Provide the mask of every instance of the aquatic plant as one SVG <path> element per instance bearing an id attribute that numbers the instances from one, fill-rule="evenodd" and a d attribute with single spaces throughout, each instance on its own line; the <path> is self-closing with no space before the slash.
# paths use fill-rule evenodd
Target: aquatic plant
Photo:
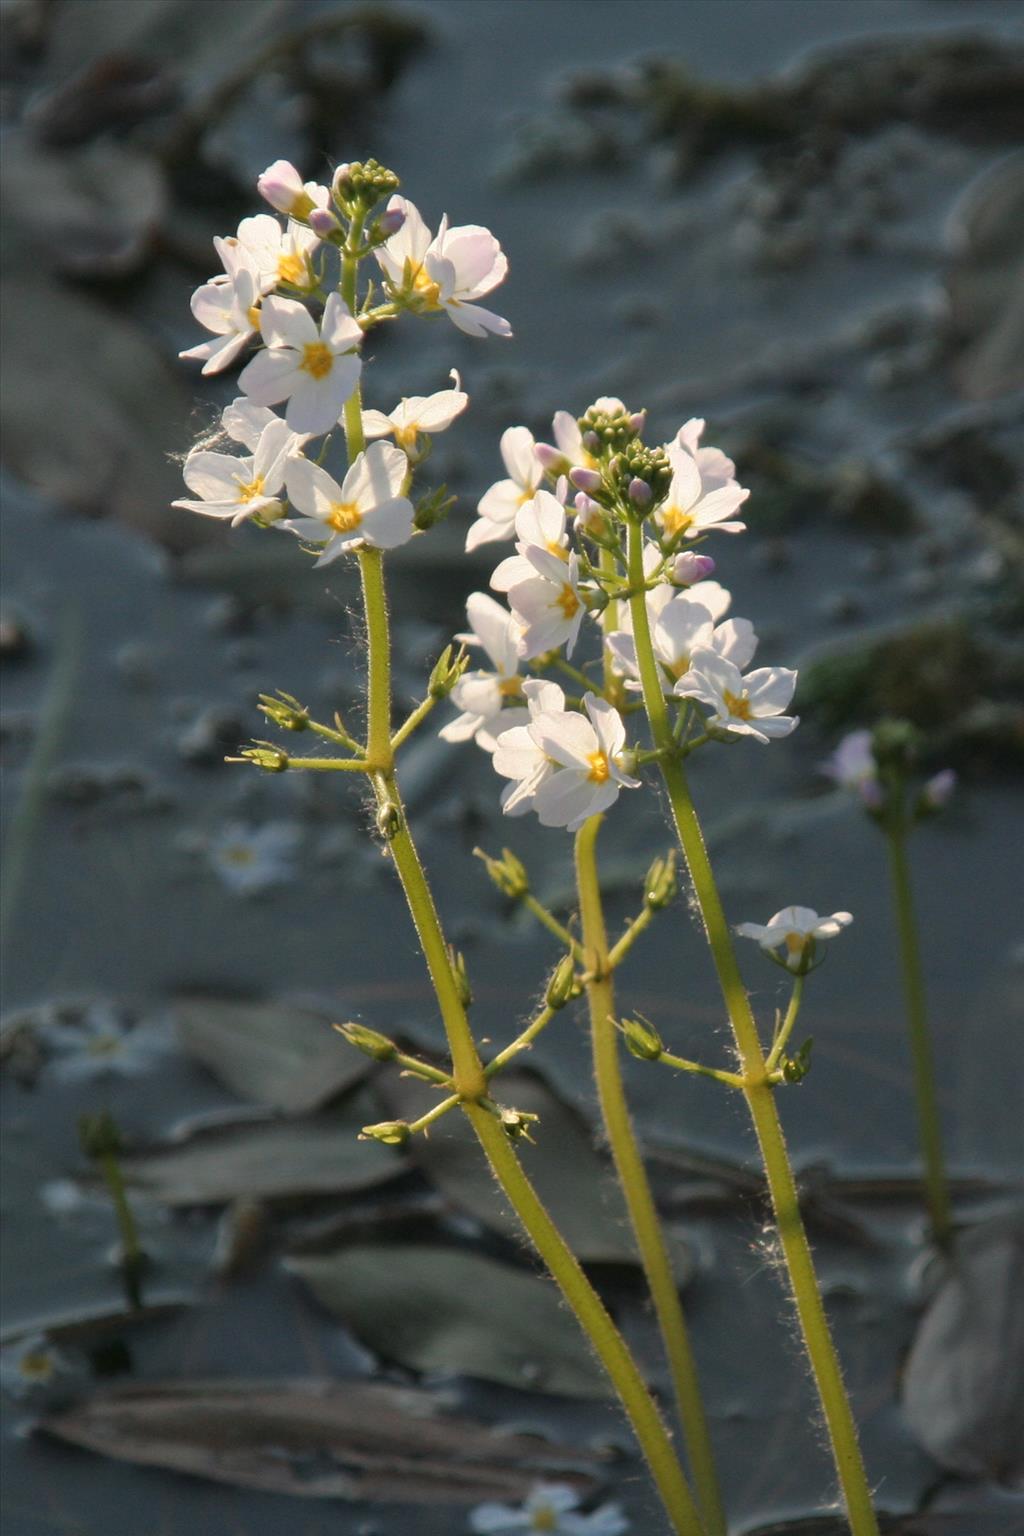
<path id="1" fill-rule="evenodd" d="M 687 1325 L 624 1092 L 621 1053 L 713 1079 L 745 1099 L 758 1137 L 785 1263 L 854 1536 L 878 1532 L 857 1435 L 817 1282 L 778 1112 L 777 1091 L 807 1075 L 808 1047 L 786 1054 L 817 947 L 850 919 L 789 907 L 755 934 L 768 954 L 783 946 L 793 978 L 792 1000 L 766 1047 L 743 982 L 688 781 L 688 759 L 735 746 L 746 752 L 792 733 L 795 672 L 775 665 L 748 670 L 759 642 L 750 621 L 725 617 L 732 602 L 703 546 L 708 537 L 744 531 L 736 515 L 748 496 L 730 459 L 701 441 L 705 423 L 687 420 L 668 444 L 645 443 L 646 413 L 604 396 L 579 415 L 557 412 L 548 445 L 516 425 L 500 441 L 507 474 L 482 497 L 466 548 L 514 538 L 516 552 L 500 562 L 491 582 L 509 606 L 478 592 L 466 604 L 470 629 L 437 658 L 420 704 L 394 728 L 385 553 L 428 532 L 451 505 L 444 486 L 413 497 L 432 434 L 449 426 L 467 403 L 462 388 L 404 400 L 390 411 L 363 411 L 361 346 L 366 333 L 401 316 L 445 317 L 470 337 L 510 336 L 508 321 L 479 304 L 506 277 L 507 261 L 494 235 L 477 225 L 428 227 L 391 172 L 373 161 L 339 166 L 329 187 L 304 182 L 291 165 L 277 161 L 259 180 L 263 196 L 289 223 L 272 231 L 264 214 L 216 245 L 225 270 L 195 294 L 192 311 L 216 339 L 189 350 L 209 374 L 224 369 L 258 338 L 264 343 L 239 376 L 244 395 L 224 412 L 224 435 L 251 450 L 234 458 L 201 445 L 184 462 L 188 511 L 291 533 L 319 567 L 345 556 L 359 566 L 367 639 L 365 740 L 340 718 L 320 722 L 291 694 L 262 695 L 261 710 L 284 733 L 312 733 L 344 755 L 298 755 L 277 741 L 254 741 L 239 757 L 265 772 L 339 772 L 362 777 L 373 795 L 376 831 L 403 886 L 447 1035 L 451 1061 L 446 1070 L 404 1053 L 385 1035 L 361 1025 L 340 1026 L 349 1043 L 430 1083 L 443 1095 L 421 1119 L 365 1126 L 364 1136 L 399 1145 L 459 1109 L 475 1131 L 500 1187 L 604 1365 L 631 1422 L 673 1529 L 683 1536 L 724 1536 L 725 1518 Z M 485 1061 L 471 1024 L 472 983 L 466 961 L 448 942 L 402 801 L 397 764 L 402 747 L 445 699 L 459 711 L 440 733 L 491 752 L 505 813 L 574 832 L 579 937 L 539 901 L 516 854 L 480 855 L 500 891 L 524 905 L 565 947 L 538 1012 L 512 1042 Z M 670 1364 L 693 1486 L 631 1352 L 525 1174 L 515 1142 L 544 1132 L 535 1115 L 500 1100 L 500 1072 L 585 991 L 601 1112 Z M 660 774 L 736 1041 L 731 1066 L 688 1061 L 667 1050 L 647 1020 L 619 1016 L 614 973 L 676 889 L 676 850 L 656 859 L 645 880 L 643 909 L 614 943 L 607 934 L 597 853 L 598 829 L 623 792 L 643 789 L 650 771 Z M 348 468 L 326 467 L 343 428 Z M 365 262 L 375 262 L 383 292 L 363 280 Z M 469 669 L 474 647 L 491 665 Z M 630 739 L 633 720 L 647 724 L 642 739 Z"/>

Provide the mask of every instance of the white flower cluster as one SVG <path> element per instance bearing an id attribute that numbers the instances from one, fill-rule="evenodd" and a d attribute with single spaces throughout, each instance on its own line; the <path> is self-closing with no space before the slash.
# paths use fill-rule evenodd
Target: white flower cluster
<path id="1" fill-rule="evenodd" d="M 642 690 L 628 605 L 606 581 L 597 551 L 612 548 L 621 556 L 620 533 L 596 497 L 608 480 L 608 456 L 598 435 L 584 427 L 594 416 L 623 419 L 639 435 L 644 415 L 629 416 L 621 400 L 604 397 L 579 421 L 562 410 L 553 417 L 553 444 L 538 443 L 527 428 L 515 425 L 502 435 L 500 447 L 507 475 L 484 493 L 466 540 L 467 552 L 492 542 L 515 539 L 515 553 L 498 563 L 489 585 L 507 598 L 507 609 L 484 593 L 474 593 L 466 604 L 470 630 L 460 639 L 483 650 L 491 666 L 467 672 L 452 693 L 460 715 L 440 732 L 447 741 L 474 740 L 492 755 L 496 772 L 512 780 L 501 797 L 506 814 L 534 810 L 543 824 L 577 828 L 590 816 L 613 805 L 621 789 L 637 787 L 622 717 L 612 704 L 588 691 L 570 705 L 557 684 L 522 676 L 524 665 L 540 671 L 573 657 L 587 616 L 598 619 L 610 600 L 616 603 L 616 628 L 604 627 L 604 656 L 618 683 L 617 698 Z M 759 643 L 749 620 L 727 617 L 732 595 L 711 577 L 715 560 L 691 547 L 710 533 L 740 533 L 746 526 L 735 515 L 750 494 L 736 481 L 734 464 L 719 449 L 700 446 L 705 422 L 691 418 L 662 449 L 667 485 L 657 498 L 642 480 L 630 487 L 639 504 L 652 503 L 644 525 L 645 601 L 664 695 L 686 716 L 702 706 L 706 737 L 748 737 L 762 743 L 790 734 L 798 719 L 785 713 L 797 684 L 795 671 L 768 666 L 747 671 Z"/>
<path id="2" fill-rule="evenodd" d="M 409 497 L 411 467 L 423 454 L 423 439 L 450 426 L 469 402 L 453 369 L 454 388 L 404 399 L 389 411 L 362 412 L 363 436 L 372 440 L 339 481 L 322 465 L 330 440 L 361 381 L 363 331 L 402 310 L 446 314 L 461 331 L 472 336 L 511 335 L 507 321 L 474 302 L 503 281 L 508 263 L 493 235 L 477 225 L 449 227 L 446 216 L 433 236 L 413 203 L 394 194 L 368 231 L 353 210 L 352 166 L 338 167 L 331 188 L 303 181 L 293 166 L 279 160 L 258 178 L 259 191 L 285 221 L 266 213 L 242 220 L 235 235 L 213 241 L 224 270 L 194 292 L 192 314 L 213 337 L 180 355 L 203 362 L 203 374 L 219 373 L 239 360 L 251 342 L 261 344 L 238 376 L 242 395 L 222 413 L 220 435 L 245 449 L 245 453 L 214 451 L 202 443 L 187 456 L 182 474 L 190 494 L 173 505 L 236 525 L 249 519 L 288 530 L 319 552 L 318 565 L 365 544 L 388 550 L 408 541 L 415 529 L 415 509 Z M 339 254 L 376 258 L 388 302 L 353 314 L 329 273 Z M 310 440 L 327 437 L 311 458 L 305 456 Z"/>

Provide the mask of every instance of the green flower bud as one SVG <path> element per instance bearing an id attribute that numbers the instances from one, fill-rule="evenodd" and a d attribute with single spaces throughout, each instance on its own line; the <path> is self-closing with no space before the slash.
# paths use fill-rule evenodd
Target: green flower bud
<path id="1" fill-rule="evenodd" d="M 560 1009 L 580 994 L 581 988 L 576 976 L 574 958 L 572 954 L 566 954 L 555 969 L 548 984 L 545 1000 L 548 1007 L 555 1010 Z"/>
<path id="2" fill-rule="evenodd" d="M 664 1047 L 661 1037 L 648 1020 L 639 1017 L 621 1020 L 620 1028 L 624 1036 L 627 1047 L 631 1054 L 639 1059 L 649 1061 L 657 1060 L 664 1054 Z"/>
<path id="3" fill-rule="evenodd" d="M 448 495 L 447 486 L 443 485 L 425 496 L 417 503 L 414 516 L 414 526 L 421 532 L 428 531 L 446 518 L 456 501 L 456 497 Z"/>
<path id="4" fill-rule="evenodd" d="M 470 1007 L 473 1001 L 473 996 L 465 960 L 462 954 L 449 945 L 449 956 L 453 975 L 459 995 L 460 1000 L 464 1008 Z"/>
<path id="5" fill-rule="evenodd" d="M 275 743 L 258 741 L 250 747 L 243 748 L 240 755 L 242 760 L 252 762 L 254 766 L 268 772 L 283 772 L 289 768 L 289 758 L 287 753 Z"/>
<path id="6" fill-rule="evenodd" d="M 444 650 L 432 669 L 428 685 L 429 696 L 437 700 L 442 700 L 449 695 L 468 667 L 469 657 L 465 649 L 461 648 L 453 658 L 453 647 L 449 644 Z"/>
<path id="7" fill-rule="evenodd" d="M 375 1030 L 354 1022 L 332 1025 L 351 1045 L 376 1060 L 381 1061 L 392 1060 L 397 1053 L 397 1045 L 387 1037 Z"/>
<path id="8" fill-rule="evenodd" d="M 375 159 L 371 158 L 363 162 L 353 162 L 339 166 L 335 173 L 332 184 L 332 193 L 339 206 L 349 213 L 358 203 L 366 210 L 385 197 L 391 196 L 400 187 L 400 180 L 396 173 L 382 166 Z"/>
<path id="9" fill-rule="evenodd" d="M 79 1140 L 83 1153 L 93 1161 L 106 1157 L 120 1155 L 123 1149 L 122 1137 L 115 1121 L 109 1111 L 102 1111 L 97 1113 L 83 1114 L 79 1117 L 78 1126 Z"/>
<path id="10" fill-rule="evenodd" d="M 591 451 L 599 452 L 602 448 L 613 451 L 619 450 L 636 437 L 636 413 L 631 413 L 617 401 L 603 400 L 592 405 L 579 420 L 579 426 L 587 447 L 591 448 L 591 434 L 596 441 Z"/>
<path id="11" fill-rule="evenodd" d="M 664 500 L 672 481 L 672 466 L 665 451 L 659 447 L 650 448 L 644 445 L 639 438 L 634 437 L 617 453 L 609 466 L 609 474 L 613 477 L 620 500 L 629 508 L 632 518 L 641 519 Z M 645 488 L 644 494 L 638 494 L 641 486 Z"/>
<path id="12" fill-rule="evenodd" d="M 659 910 L 667 906 L 675 897 L 678 886 L 676 860 L 676 853 L 673 848 L 664 856 L 658 856 L 652 863 L 645 878 L 644 887 L 644 901 L 646 906 L 653 910 Z"/>
<path id="13" fill-rule="evenodd" d="M 813 1044 L 813 1037 L 809 1037 L 800 1047 L 794 1057 L 784 1058 L 781 1064 L 782 1075 L 785 1082 L 795 1084 L 802 1082 L 809 1072 L 811 1064 L 811 1055 Z"/>
<path id="14" fill-rule="evenodd" d="M 530 886 L 527 870 L 521 861 L 508 848 L 502 849 L 502 859 L 494 859 L 478 848 L 473 853 L 484 862 L 488 874 L 502 894 L 514 900 L 520 899 L 529 892 Z"/>
<path id="15" fill-rule="evenodd" d="M 363 1127 L 359 1139 L 374 1139 L 387 1145 L 402 1146 L 410 1139 L 410 1128 L 408 1123 L 404 1121 L 384 1121 L 376 1124 Z"/>
<path id="16" fill-rule="evenodd" d="M 309 712 L 292 696 L 279 690 L 276 696 L 261 694 L 259 698 L 259 709 L 275 724 L 284 729 L 292 731 L 303 731 L 308 728 Z"/>

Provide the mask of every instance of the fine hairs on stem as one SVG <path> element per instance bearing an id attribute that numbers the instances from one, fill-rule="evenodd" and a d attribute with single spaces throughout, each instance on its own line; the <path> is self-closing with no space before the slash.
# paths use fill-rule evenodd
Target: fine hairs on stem
<path id="1" fill-rule="evenodd" d="M 756 1130 L 790 1284 L 854 1536 L 876 1536 L 877 1527 L 855 1427 L 813 1266 L 776 1104 L 777 1091 L 807 1075 L 810 1042 L 793 1046 L 807 975 L 851 918 L 794 906 L 739 930 L 793 977 L 793 997 L 766 1050 L 744 988 L 687 779 L 687 759 L 739 736 L 751 752 L 791 732 L 795 672 L 770 665 L 747 671 L 758 642 L 750 621 L 727 616 L 731 594 L 714 579 L 708 539 L 744 531 L 738 515 L 747 497 L 727 456 L 701 442 L 704 422 L 687 421 L 667 445 L 645 443 L 646 413 L 604 396 L 578 416 L 557 412 L 549 444 L 514 425 L 500 439 L 506 474 L 482 496 L 466 549 L 508 542 L 485 591 L 468 596 L 467 629 L 436 661 L 419 704 L 396 726 L 386 571 L 390 552 L 428 532 L 450 505 L 444 486 L 413 493 L 434 435 L 452 426 L 470 403 L 458 374 L 433 395 L 408 395 L 389 410 L 364 408 L 362 343 L 367 332 L 405 317 L 446 322 L 472 338 L 509 338 L 509 323 L 481 303 L 506 277 L 508 263 L 494 235 L 477 225 L 429 227 L 389 170 L 372 160 L 338 166 L 329 187 L 305 181 L 288 162 L 276 161 L 258 180 L 259 193 L 285 220 L 244 220 L 236 237 L 216 244 L 226 270 L 193 296 L 193 314 L 212 336 L 187 352 L 215 374 L 253 348 L 222 423 L 238 454 L 195 449 L 182 468 L 190 495 L 175 504 L 198 514 L 290 534 L 319 568 L 341 560 L 358 572 L 366 630 L 365 739 L 340 720 L 317 722 L 291 693 L 263 693 L 259 707 L 279 731 L 317 736 L 317 753 L 294 754 L 279 741 L 254 741 L 239 756 L 263 772 L 334 772 L 366 778 L 378 834 L 402 887 L 447 1037 L 448 1065 L 419 1062 L 373 1028 L 339 1025 L 349 1043 L 432 1084 L 440 1099 L 420 1120 L 365 1127 L 364 1135 L 399 1144 L 457 1110 L 469 1120 L 501 1191 L 591 1344 L 628 1418 L 671 1527 L 680 1536 L 725 1536 L 726 1522 L 708 1420 L 667 1242 L 638 1147 L 623 1082 L 623 1053 L 703 1077 L 708 1093 L 742 1093 Z M 402 796 L 398 761 L 406 745 L 447 699 L 440 737 L 484 749 L 504 783 L 500 807 L 511 817 L 531 812 L 559 838 L 573 832 L 580 932 L 544 907 L 514 852 L 481 856 L 489 875 L 564 951 L 546 987 L 544 1007 L 505 1049 L 485 1060 L 470 1022 L 472 987 L 466 964 L 448 942 Z M 515 1144 L 533 1119 L 498 1101 L 501 1070 L 585 992 L 601 1116 L 667 1355 L 689 1471 L 628 1347 L 525 1173 Z M 597 855 L 598 830 L 619 799 L 661 775 L 735 1037 L 739 1068 L 686 1060 L 667 1049 L 650 1021 L 618 1016 L 614 974 L 675 894 L 676 850 L 654 861 L 644 883 L 642 909 L 616 941 L 608 941 Z"/>

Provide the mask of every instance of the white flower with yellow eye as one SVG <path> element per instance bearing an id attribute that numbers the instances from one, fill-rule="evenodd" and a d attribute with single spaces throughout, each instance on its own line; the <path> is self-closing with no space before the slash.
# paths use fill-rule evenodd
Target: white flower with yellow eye
<path id="1" fill-rule="evenodd" d="M 526 557 L 533 571 L 531 576 L 514 584 L 508 591 L 508 599 L 514 617 L 521 628 L 518 646 L 521 657 L 533 658 L 549 650 L 565 646 L 567 655 L 571 656 L 586 610 L 585 600 L 579 582 L 578 558 L 571 552 L 567 560 L 540 547 L 529 546 Z"/>
<path id="2" fill-rule="evenodd" d="M 198 499 L 181 498 L 172 502 L 173 506 L 230 522 L 234 526 L 256 515 L 267 521 L 277 518 L 283 510 L 279 497 L 284 485 L 289 456 L 298 452 L 301 440 L 280 417 L 273 416 L 260 433 L 252 456 L 238 456 L 199 449 L 189 454 L 183 466 L 183 477 L 187 486 Z"/>
<path id="3" fill-rule="evenodd" d="M 492 761 L 497 772 L 512 781 L 501 793 L 501 808 L 506 815 L 520 816 L 532 808 L 533 798 L 540 785 L 555 771 L 556 763 L 538 744 L 527 725 L 515 725 L 497 735 Z M 528 709 L 528 718 L 531 723 L 543 714 L 558 714 L 565 711 L 565 695 L 559 685 L 538 679 L 526 679 L 523 684 L 522 693 Z"/>
<path id="4" fill-rule="evenodd" d="M 248 363 L 238 379 L 242 391 L 258 405 L 271 406 L 287 400 L 286 421 L 293 431 L 315 436 L 328 432 L 337 424 L 342 408 L 358 385 L 362 364 L 355 351 L 362 341 L 362 330 L 337 292 L 327 298 L 320 329 L 302 303 L 274 296 L 264 299 L 259 324 L 266 347 Z"/>
<path id="5" fill-rule="evenodd" d="M 462 390 L 459 372 L 453 368 L 450 375 L 454 383 L 454 388 L 437 392 L 427 397 L 404 397 L 389 414 L 374 410 L 364 410 L 362 418 L 364 435 L 368 440 L 393 435 L 397 445 L 411 454 L 415 451 L 418 436 L 435 434 L 448 428 L 467 407 L 469 398 Z"/>
<path id="6" fill-rule="evenodd" d="M 736 934 L 756 941 L 769 956 L 796 974 L 803 974 L 812 967 L 817 944 L 837 936 L 853 922 L 850 912 L 838 912 L 822 918 L 812 909 L 799 906 L 790 906 L 773 915 L 766 925 L 743 923 L 736 926 Z"/>
<path id="7" fill-rule="evenodd" d="M 466 672 L 452 690 L 451 701 L 462 713 L 439 731 L 440 737 L 450 743 L 474 739 L 485 751 L 494 752 L 496 725 L 506 706 L 523 700 L 524 679 L 520 676 L 518 648 L 519 626 L 507 610 L 485 593 L 477 592 L 470 595 L 466 606 L 470 632 L 455 637 L 464 643 L 483 648 L 492 664 L 494 671 L 479 669 Z"/>
<path id="8" fill-rule="evenodd" d="M 260 327 L 259 288 L 254 274 L 245 267 L 240 267 L 231 275 L 223 274 L 200 286 L 193 294 L 190 302 L 193 315 L 204 328 L 214 334 L 212 339 L 180 352 L 179 358 L 203 361 L 202 374 L 210 375 L 223 371 L 237 359 Z"/>
<path id="9" fill-rule="evenodd" d="M 536 455 L 533 435 L 526 427 L 518 426 L 506 429 L 500 440 L 500 452 L 509 476 L 493 484 L 478 502 L 479 517 L 467 533 L 465 549 L 470 552 L 484 543 L 503 540 L 512 536 L 520 508 L 533 499 L 544 478 L 544 470 Z"/>
<path id="10" fill-rule="evenodd" d="M 627 774 L 621 766 L 626 740 L 624 723 L 613 706 L 589 692 L 583 698 L 585 714 L 563 710 L 541 710 L 523 727 L 534 755 L 515 729 L 499 737 L 494 759 L 495 769 L 506 776 L 525 779 L 530 783 L 529 804 L 544 826 L 563 826 L 574 832 L 591 816 L 608 809 L 616 801 L 622 787 L 637 788 L 641 782 Z M 551 765 L 549 771 L 538 773 L 538 766 L 545 761 Z M 511 746 L 514 756 L 507 755 Z"/>
<path id="11" fill-rule="evenodd" d="M 706 424 L 703 418 L 691 418 L 679 429 L 673 445 L 684 449 L 694 460 L 700 473 L 703 486 L 706 492 L 722 487 L 735 480 L 736 466 L 720 449 L 710 446 L 699 446 Z"/>
<path id="12" fill-rule="evenodd" d="M 414 507 L 402 492 L 409 466 L 405 454 L 391 444 L 376 442 L 357 456 L 340 485 L 326 470 L 302 457 L 290 458 L 285 472 L 289 501 L 306 516 L 280 524 L 305 541 L 322 547 L 316 566 L 328 564 L 344 553 L 365 544 L 382 549 L 392 549 L 408 541 L 414 530 Z"/>
<path id="13" fill-rule="evenodd" d="M 569 1485 L 541 1483 L 535 1486 L 519 1508 L 489 1502 L 476 1507 L 470 1514 L 470 1530 L 477 1536 L 520 1536 L 545 1532 L 550 1536 L 625 1536 L 630 1527 L 618 1504 L 606 1504 L 589 1514 L 577 1513 L 581 1497 Z"/>
<path id="14" fill-rule="evenodd" d="M 691 654 L 699 648 L 712 650 L 742 669 L 750 664 L 758 643 L 752 624 L 747 619 L 734 619 L 715 625 L 710 609 L 704 606 L 698 596 L 675 596 L 661 606 L 651 625 L 652 646 L 662 674 L 663 691 L 671 695 L 677 681 L 689 670 Z M 626 688 L 634 692 L 641 689 L 634 636 L 622 631 L 609 634 L 606 639 L 618 673 L 626 678 Z"/>
<path id="15" fill-rule="evenodd" d="M 508 263 L 496 238 L 484 227 L 473 225 L 449 227 L 446 214 L 442 219 L 436 236 L 432 236 L 415 205 L 396 194 L 387 204 L 387 212 L 397 211 L 405 216 L 401 228 L 374 253 L 394 292 L 409 295 L 421 311 L 445 312 L 460 331 L 477 338 L 490 334 L 511 337 L 511 328 L 506 320 L 473 302 L 495 288 L 507 275 Z"/>
<path id="16" fill-rule="evenodd" d="M 501 561 L 490 578 L 490 584 L 495 590 L 507 592 L 518 583 L 533 578 L 536 573 L 529 557 L 530 549 L 544 550 L 567 563 L 570 554 L 566 509 L 555 496 L 544 490 L 538 490 L 534 497 L 521 506 L 516 514 L 515 530 L 517 535 L 516 554 Z"/>
<path id="17" fill-rule="evenodd" d="M 705 484 L 697 461 L 689 450 L 675 442 L 666 448 L 673 472 L 670 488 L 664 501 L 655 512 L 655 520 L 666 538 L 694 539 L 709 531 L 736 533 L 744 531 L 746 525 L 732 516 L 751 494 L 732 479 L 721 485 L 717 480 Z"/>
<path id="18" fill-rule="evenodd" d="M 709 708 L 711 713 L 707 721 L 709 729 L 750 737 L 763 743 L 789 735 L 799 723 L 798 717 L 786 716 L 783 712 L 788 706 L 796 688 L 797 672 L 782 668 L 760 668 L 744 676 L 737 665 L 711 649 L 696 648 L 690 658 L 690 670 L 679 679 L 673 691 L 678 697 L 695 699 Z"/>
<path id="19" fill-rule="evenodd" d="M 262 293 L 267 293 L 282 284 L 301 289 L 310 289 L 316 284 L 310 257 L 320 242 L 318 236 L 307 227 L 289 219 L 285 229 L 272 215 L 262 214 L 243 219 L 239 225 L 237 235 L 215 242 L 228 269 L 229 254 L 235 270 L 242 265 L 253 272 Z"/>

